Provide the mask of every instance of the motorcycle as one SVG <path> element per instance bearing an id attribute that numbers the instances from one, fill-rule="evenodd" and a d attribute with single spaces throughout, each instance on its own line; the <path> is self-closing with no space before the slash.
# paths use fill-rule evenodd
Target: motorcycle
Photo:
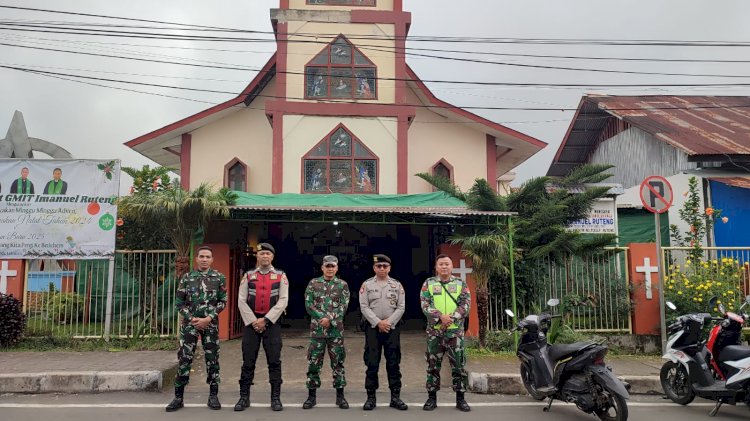
<path id="1" fill-rule="evenodd" d="M 626 421 L 628 417 L 628 410 L 626 401 L 629 397 L 629 386 L 616 377 L 610 368 L 605 365 L 604 359 L 608 351 L 607 346 L 589 342 L 581 342 L 570 344 L 548 344 L 547 335 L 553 319 L 561 316 L 544 313 L 539 315 L 529 315 L 517 323 L 510 333 L 520 330 L 522 334 L 518 346 L 517 356 L 521 362 L 520 367 L 521 378 L 524 386 L 530 395 L 537 400 L 550 399 L 543 411 L 548 412 L 555 399 L 575 404 L 579 409 L 588 414 L 594 413 L 603 421 Z M 551 299 L 547 304 L 553 308 L 559 304 L 559 300 Z M 513 311 L 505 310 L 508 316 L 515 317 Z"/>
<path id="2" fill-rule="evenodd" d="M 668 327 L 669 336 L 666 353 L 663 357 L 666 361 L 660 370 L 660 382 L 667 397 L 677 404 L 686 405 L 692 402 L 696 396 L 715 401 L 716 405 L 708 415 L 715 416 L 724 403 L 734 405 L 738 402 L 744 402 L 750 407 L 750 347 L 739 345 L 742 327 L 749 316 L 725 311 L 723 305 L 718 305 L 723 317 L 714 317 L 707 313 L 697 313 L 682 315 Z M 703 340 L 703 331 L 705 324 L 712 321 L 718 322 L 711 330 L 708 340 Z M 750 303 L 749 295 L 740 310 Z M 672 303 L 666 303 L 671 310 L 677 309 Z M 715 305 L 715 299 L 711 299 L 711 307 Z"/>

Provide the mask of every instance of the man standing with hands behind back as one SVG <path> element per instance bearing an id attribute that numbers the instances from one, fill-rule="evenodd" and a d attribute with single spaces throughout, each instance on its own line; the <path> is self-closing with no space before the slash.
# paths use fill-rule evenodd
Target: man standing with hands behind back
<path id="1" fill-rule="evenodd" d="M 443 357 L 447 354 L 451 367 L 453 389 L 456 394 L 456 408 L 464 412 L 470 411 L 470 407 L 465 399 L 467 374 L 465 369 L 466 359 L 464 345 L 464 323 L 469 316 L 470 296 L 468 285 L 461 279 L 452 275 L 453 263 L 449 256 L 442 254 L 436 257 L 435 268 L 437 275 L 426 280 L 423 285 L 420 297 L 422 311 L 427 318 L 427 350 L 426 354 L 427 366 L 426 386 L 428 393 L 428 399 L 422 408 L 427 411 L 433 411 L 437 406 L 437 392 L 440 388 L 440 374 Z"/>
<path id="2" fill-rule="evenodd" d="M 366 319 L 364 359 L 366 370 L 365 388 L 367 393 L 367 399 L 363 407 L 364 410 L 373 410 L 376 406 L 376 391 L 379 387 L 378 374 L 382 351 L 385 350 L 386 367 L 391 395 L 390 407 L 405 411 L 409 407 L 400 399 L 401 377 L 399 364 L 401 359 L 399 322 L 405 311 L 405 292 L 400 282 L 390 277 L 391 260 L 387 255 L 377 254 L 373 256 L 374 263 L 373 268 L 376 276 L 365 281 L 359 291 L 359 301 L 362 315 Z"/>
<path id="3" fill-rule="evenodd" d="M 242 346 L 243 363 L 239 382 L 240 386 L 240 398 L 234 408 L 235 411 L 244 411 L 250 404 L 250 388 L 253 383 L 257 358 L 261 342 L 265 353 L 269 372 L 269 380 L 271 387 L 271 410 L 276 411 L 284 410 L 280 398 L 280 387 L 282 383 L 281 356 L 282 343 L 279 319 L 287 307 L 289 286 L 288 280 L 284 272 L 273 267 L 272 262 L 275 255 L 275 248 L 266 242 L 257 245 L 257 267 L 244 275 L 241 281 L 238 294 L 238 307 L 245 326 L 243 331 Z"/>

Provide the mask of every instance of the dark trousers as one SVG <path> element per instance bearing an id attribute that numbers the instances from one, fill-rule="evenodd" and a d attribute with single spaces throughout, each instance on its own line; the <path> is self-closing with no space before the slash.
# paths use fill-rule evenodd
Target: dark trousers
<path id="1" fill-rule="evenodd" d="M 265 353 L 269 372 L 269 384 L 282 384 L 281 362 L 280 358 L 282 349 L 281 328 L 280 324 L 273 324 L 262 333 L 256 332 L 251 325 L 245 326 L 243 333 L 242 344 L 243 363 L 239 382 L 241 391 L 248 390 L 253 383 L 256 364 L 261 342 Z"/>
<path id="2" fill-rule="evenodd" d="M 384 350 L 386 361 L 386 368 L 390 390 L 401 389 L 402 385 L 401 380 L 401 374 L 399 365 L 401 360 L 400 339 L 400 328 L 396 327 L 388 333 L 380 333 L 377 328 L 373 328 L 368 326 L 365 335 L 364 362 L 367 368 L 366 370 L 365 389 L 370 390 L 376 390 L 379 386 L 378 374 L 382 351 Z"/>

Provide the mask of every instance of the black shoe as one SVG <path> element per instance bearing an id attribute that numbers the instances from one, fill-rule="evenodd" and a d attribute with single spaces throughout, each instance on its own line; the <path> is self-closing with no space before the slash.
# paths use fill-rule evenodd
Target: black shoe
<path id="1" fill-rule="evenodd" d="M 456 408 L 463 412 L 467 412 L 471 411 L 471 409 L 469 405 L 466 401 L 464 397 L 464 392 L 456 392 Z"/>
<path id="2" fill-rule="evenodd" d="M 210 409 L 215 410 L 221 410 L 221 405 L 218 399 L 218 384 L 210 384 L 210 393 L 208 399 L 207 405 Z"/>
<path id="3" fill-rule="evenodd" d="M 339 408 L 344 409 L 348 409 L 349 405 L 344 396 L 344 389 L 342 388 L 337 388 L 336 391 L 336 404 Z"/>
<path id="4" fill-rule="evenodd" d="M 271 407 L 272 411 L 283 411 L 283 406 L 280 400 L 280 384 L 275 384 L 271 386 Z"/>
<path id="5" fill-rule="evenodd" d="M 369 389 L 365 392 L 367 392 L 367 399 L 363 406 L 363 410 L 369 411 L 375 409 L 376 407 L 376 391 L 374 390 Z"/>
<path id="6" fill-rule="evenodd" d="M 184 393 L 184 386 L 175 387 L 175 398 L 168 404 L 166 408 L 165 407 L 166 412 L 174 412 L 184 407 L 183 399 Z"/>
<path id="7" fill-rule="evenodd" d="M 303 409 L 310 409 L 316 405 L 316 389 L 309 389 L 308 392 L 308 396 L 304 403 L 303 404 Z"/>
<path id="8" fill-rule="evenodd" d="M 435 409 L 437 406 L 437 399 L 436 392 L 428 392 L 428 398 L 423 407 L 423 410 L 427 411 L 431 411 Z"/>
<path id="9" fill-rule="evenodd" d="M 234 407 L 234 411 L 243 411 L 250 406 L 250 401 L 249 394 L 242 394 L 241 392 L 238 402 L 236 403 Z"/>
<path id="10" fill-rule="evenodd" d="M 399 410 L 406 410 L 408 409 L 408 405 L 403 402 L 400 398 L 400 389 L 392 389 L 391 392 L 391 396 L 390 405 L 388 405 L 392 408 L 395 408 Z"/>
<path id="11" fill-rule="evenodd" d="M 183 401 L 183 397 L 175 397 L 165 408 L 166 412 L 174 412 L 184 407 Z"/>

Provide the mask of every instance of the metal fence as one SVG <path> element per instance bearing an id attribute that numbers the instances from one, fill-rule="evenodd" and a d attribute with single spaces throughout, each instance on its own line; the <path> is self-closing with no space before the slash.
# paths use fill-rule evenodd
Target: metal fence
<path id="1" fill-rule="evenodd" d="M 29 272 L 24 306 L 27 317 L 27 336 L 59 336 L 81 338 L 135 338 L 153 336 L 175 336 L 177 331 L 177 315 L 174 306 L 176 283 L 174 261 L 177 254 L 173 251 L 118 251 L 112 259 L 76 260 L 74 270 Z"/>
<path id="2" fill-rule="evenodd" d="M 620 332 L 629 332 L 631 328 L 630 309 L 630 291 L 627 267 L 627 248 L 607 248 L 603 254 L 590 257 L 569 256 L 559 261 L 546 258 L 533 262 L 531 267 L 519 268 L 520 277 L 525 277 L 528 283 L 535 283 L 535 298 L 526 302 L 520 299 L 517 303 L 518 317 L 536 313 L 546 308 L 546 303 L 551 297 L 560 299 L 565 310 L 567 324 L 577 331 Z M 508 330 L 511 326 L 511 321 L 504 313 L 504 309 L 512 307 L 508 285 L 493 285 L 490 292 L 489 327 L 493 330 Z"/>

